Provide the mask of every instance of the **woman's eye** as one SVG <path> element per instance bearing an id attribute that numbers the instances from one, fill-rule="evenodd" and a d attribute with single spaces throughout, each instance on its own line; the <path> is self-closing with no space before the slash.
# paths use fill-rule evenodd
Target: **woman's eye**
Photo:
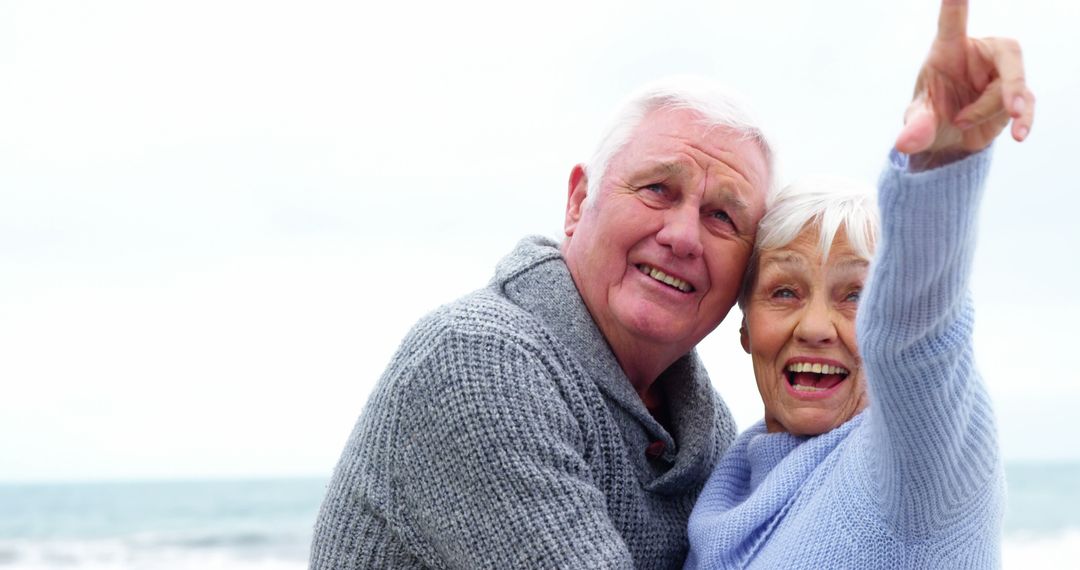
<path id="1" fill-rule="evenodd" d="M 796 292 L 789 288 L 781 288 L 776 290 L 772 294 L 772 298 L 785 299 L 792 299 L 796 298 Z"/>
<path id="2" fill-rule="evenodd" d="M 858 302 L 861 296 L 862 289 L 858 289 L 848 293 L 844 300 L 848 302 Z"/>

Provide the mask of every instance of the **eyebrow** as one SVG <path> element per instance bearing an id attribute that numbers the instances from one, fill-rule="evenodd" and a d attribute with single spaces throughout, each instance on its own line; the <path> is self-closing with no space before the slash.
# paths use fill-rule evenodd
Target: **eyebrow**
<path id="1" fill-rule="evenodd" d="M 723 204 L 730 210 L 734 210 L 741 214 L 745 212 L 749 209 L 749 204 L 741 195 L 742 184 L 745 184 L 752 189 L 752 186 L 742 173 L 736 169 L 732 165 L 728 165 L 732 170 L 740 175 L 743 179 L 742 183 L 737 182 L 734 184 L 728 183 L 717 186 L 719 190 L 719 201 Z"/>
<path id="2" fill-rule="evenodd" d="M 633 179 L 646 178 L 653 178 L 659 176 L 667 176 L 679 174 L 684 168 L 676 162 L 660 161 L 651 163 L 633 175 Z"/>
<path id="3" fill-rule="evenodd" d="M 735 193 L 735 192 L 730 191 L 726 186 L 722 188 L 725 190 L 722 202 L 729 205 L 729 207 L 742 211 L 748 210 L 749 206 L 748 202 Z"/>
<path id="4" fill-rule="evenodd" d="M 657 161 L 645 167 L 633 176 L 630 180 L 637 184 L 639 179 L 648 179 L 657 177 L 678 176 L 686 167 L 678 161 Z M 743 212 L 749 209 L 749 203 L 739 195 L 738 191 L 727 185 L 719 186 L 721 192 L 720 201 L 728 208 Z M 742 173 L 737 171 L 742 177 Z"/>
<path id="5" fill-rule="evenodd" d="M 807 264 L 803 256 L 789 252 L 787 255 L 779 256 L 767 256 L 762 260 L 761 265 L 762 269 L 772 266 L 789 266 L 800 269 L 804 268 Z"/>
<path id="6" fill-rule="evenodd" d="M 843 274 L 860 272 L 867 269 L 871 263 L 865 259 L 857 258 L 853 258 L 851 259 L 843 260 L 836 265 L 831 273 L 844 275 Z"/>
<path id="7" fill-rule="evenodd" d="M 761 263 L 761 267 L 778 266 L 782 267 L 787 266 L 802 269 L 807 266 L 807 262 L 802 255 L 791 253 L 781 256 L 775 256 L 765 257 Z M 847 271 L 866 268 L 871 264 L 868 260 L 856 257 L 852 257 L 841 261 L 834 267 L 837 270 Z"/>
<path id="8" fill-rule="evenodd" d="M 858 268 L 859 269 L 867 267 L 871 264 L 868 260 L 856 257 L 842 261 L 838 265 L 838 269 Z"/>

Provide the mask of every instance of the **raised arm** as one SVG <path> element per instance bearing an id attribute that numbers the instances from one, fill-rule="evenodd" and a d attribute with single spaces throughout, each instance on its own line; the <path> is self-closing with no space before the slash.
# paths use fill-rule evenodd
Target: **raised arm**
<path id="1" fill-rule="evenodd" d="M 876 261 L 858 316 L 859 346 L 870 380 L 873 456 L 886 512 L 909 532 L 929 534 L 944 528 L 995 520 L 996 501 L 990 500 L 1000 483 L 997 438 L 988 396 L 974 367 L 972 344 L 973 310 L 967 289 L 975 243 L 978 206 L 989 164 L 989 143 L 1012 121 L 1012 137 L 1021 142 L 1029 134 L 1035 100 L 1025 85 L 1019 46 L 1013 40 L 966 38 L 966 2 L 947 0 L 942 3 L 938 35 L 918 79 L 916 92 L 889 168 L 882 176 L 880 192 L 882 231 Z"/>

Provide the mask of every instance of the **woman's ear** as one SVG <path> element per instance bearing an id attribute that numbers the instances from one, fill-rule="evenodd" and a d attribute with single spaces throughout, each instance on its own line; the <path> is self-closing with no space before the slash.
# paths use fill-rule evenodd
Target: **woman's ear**
<path id="1" fill-rule="evenodd" d="M 750 344 L 745 317 L 744 315 L 739 331 L 740 333 L 740 338 L 741 344 L 744 350 L 747 354 L 751 354 L 750 348 Z"/>

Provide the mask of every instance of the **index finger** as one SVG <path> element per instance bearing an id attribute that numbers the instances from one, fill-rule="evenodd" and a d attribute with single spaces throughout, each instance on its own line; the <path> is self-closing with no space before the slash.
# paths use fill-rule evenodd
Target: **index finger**
<path id="1" fill-rule="evenodd" d="M 951 42 L 961 40 L 966 37 L 966 30 L 968 6 L 967 0 L 942 0 L 941 8 L 939 16 L 937 39 L 946 42 Z"/>

